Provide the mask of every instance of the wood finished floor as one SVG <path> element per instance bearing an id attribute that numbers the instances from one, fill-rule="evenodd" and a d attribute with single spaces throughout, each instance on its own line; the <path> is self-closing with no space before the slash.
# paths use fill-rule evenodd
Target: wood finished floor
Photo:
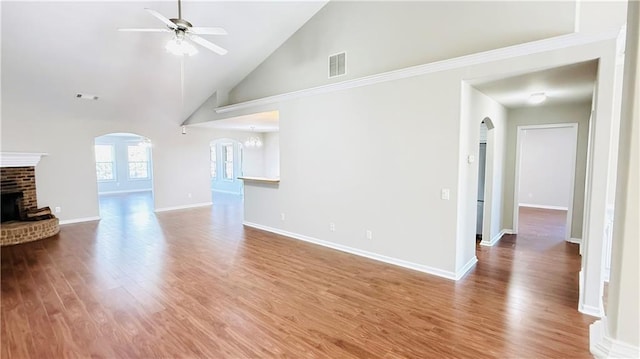
<path id="1" fill-rule="evenodd" d="M 102 202 L 103 214 L 111 214 L 100 222 L 65 225 L 58 236 L 40 242 L 1 248 L 1 358 L 124 357 L 289 358 L 491 358 L 588 358 L 588 325 L 596 319 L 577 312 L 579 258 L 577 245 L 562 242 L 564 212 L 526 209 L 521 212 L 521 235 L 504 237 L 495 248 L 477 247 L 479 262 L 464 279 L 456 282 L 362 258 L 241 226 L 241 204 L 221 196 L 212 209 L 208 208 L 154 214 L 132 211 L 116 196 Z"/>

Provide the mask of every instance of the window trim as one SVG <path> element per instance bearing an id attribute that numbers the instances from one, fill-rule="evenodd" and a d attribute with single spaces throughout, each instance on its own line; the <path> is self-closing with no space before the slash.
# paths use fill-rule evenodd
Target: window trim
<path id="1" fill-rule="evenodd" d="M 223 157 L 222 166 L 223 164 L 222 171 L 222 180 L 229 182 L 235 182 L 235 159 L 236 161 L 235 154 L 235 146 L 233 142 L 228 142 L 220 144 L 223 149 Z M 230 146 L 232 150 L 232 160 L 230 161 L 232 165 L 231 172 L 231 178 L 227 178 L 227 155 L 226 157 L 227 151 L 227 146 Z"/>
<path id="2" fill-rule="evenodd" d="M 108 142 L 110 143 L 94 143 L 94 161 L 96 166 L 95 169 L 97 182 L 104 183 L 117 182 L 118 178 L 117 173 L 117 164 L 115 143 Z M 111 147 L 111 154 L 112 160 L 111 162 L 97 161 L 95 147 L 97 146 L 107 146 Z M 102 179 L 98 178 L 97 169 L 97 165 L 100 163 L 112 163 L 112 173 L 113 177 L 110 179 Z"/>
<path id="3" fill-rule="evenodd" d="M 142 141 L 127 141 L 126 144 L 127 168 L 126 172 L 128 181 L 147 181 L 151 180 L 151 170 L 150 166 L 151 162 L 151 156 L 150 149 L 147 147 L 145 148 L 147 161 L 129 161 L 129 147 L 140 147 L 139 145 Z M 131 163 L 146 163 L 146 177 L 141 178 L 139 177 L 131 177 L 130 172 L 130 167 L 129 167 Z"/>

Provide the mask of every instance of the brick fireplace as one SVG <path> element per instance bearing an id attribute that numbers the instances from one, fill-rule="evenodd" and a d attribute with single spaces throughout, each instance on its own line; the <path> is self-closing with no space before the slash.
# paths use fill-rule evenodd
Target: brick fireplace
<path id="1" fill-rule="evenodd" d="M 42 220 L 27 220 L 25 213 L 29 210 L 38 209 L 36 190 L 35 167 L 42 154 L 9 153 L 1 153 L 0 182 L 0 196 L 2 200 L 2 209 L 0 245 L 16 244 L 46 238 L 59 233 L 59 223 L 57 218 L 49 218 Z"/>
<path id="2" fill-rule="evenodd" d="M 34 208 L 37 208 L 37 202 L 35 176 L 35 167 L 5 167 L 0 169 L 0 191 L 2 194 L 22 192 L 21 211 Z"/>

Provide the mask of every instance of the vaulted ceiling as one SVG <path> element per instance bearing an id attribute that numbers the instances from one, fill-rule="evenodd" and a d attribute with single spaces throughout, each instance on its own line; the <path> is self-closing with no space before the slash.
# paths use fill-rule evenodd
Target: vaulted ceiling
<path id="1" fill-rule="evenodd" d="M 227 49 L 229 54 L 221 56 L 200 47 L 198 55 L 182 58 L 166 52 L 164 46 L 171 37 L 171 33 L 126 33 L 116 31 L 122 27 L 162 27 L 163 24 L 144 10 L 149 7 L 170 18 L 177 17 L 177 1 L 139 2 L 135 1 L 105 2 L 20 2 L 2 1 L 1 6 L 2 51 L 1 58 L 3 106 L 22 106 L 43 114 L 43 118 L 59 116 L 116 121 L 151 121 L 165 120 L 179 124 L 215 91 L 229 89 L 239 82 L 296 31 L 324 5 L 327 1 L 273 2 L 218 2 L 185 0 L 182 5 L 182 16 L 196 26 L 224 27 L 229 34 L 225 36 L 207 35 L 202 36 Z M 97 102 L 75 99 L 76 92 L 99 96 Z"/>

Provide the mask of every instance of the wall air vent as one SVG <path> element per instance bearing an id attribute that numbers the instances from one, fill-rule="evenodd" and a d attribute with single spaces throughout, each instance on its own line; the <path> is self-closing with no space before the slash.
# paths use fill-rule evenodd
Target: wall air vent
<path id="1" fill-rule="evenodd" d="M 346 73 L 346 53 L 342 52 L 334 55 L 329 56 L 329 78 L 345 75 Z"/>

